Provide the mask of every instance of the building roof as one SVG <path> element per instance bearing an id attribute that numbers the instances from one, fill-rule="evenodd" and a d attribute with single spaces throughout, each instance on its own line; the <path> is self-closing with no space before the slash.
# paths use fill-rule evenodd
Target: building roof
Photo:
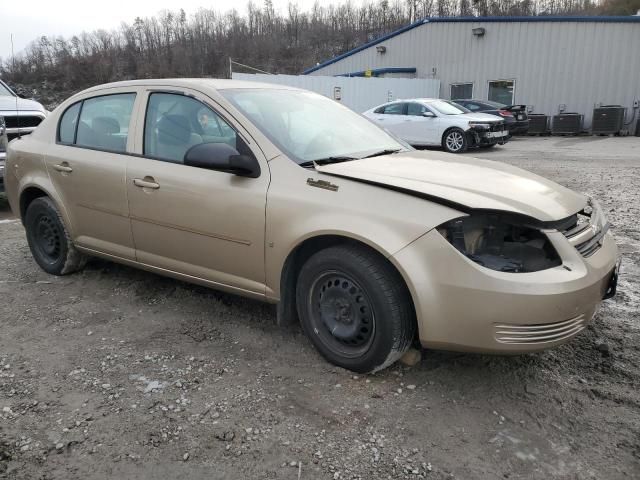
<path id="1" fill-rule="evenodd" d="M 583 23 L 587 22 L 596 23 L 640 23 L 640 15 L 632 16 L 510 16 L 476 17 L 444 17 L 428 18 L 422 19 L 362 45 L 313 67 L 306 69 L 302 74 L 308 74 L 332 64 L 370 47 L 425 24 L 432 23 L 441 23 L 488 22 L 498 23 L 521 22 L 568 22 Z"/>

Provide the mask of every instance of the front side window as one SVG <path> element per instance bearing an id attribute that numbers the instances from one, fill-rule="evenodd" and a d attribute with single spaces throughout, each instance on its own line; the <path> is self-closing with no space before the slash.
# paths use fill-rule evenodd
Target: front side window
<path id="1" fill-rule="evenodd" d="M 1 82 L 0 83 L 0 96 L 14 96 L 14 93 L 6 86 Z"/>
<path id="2" fill-rule="evenodd" d="M 159 159 L 177 163 L 183 163 L 185 154 L 192 146 L 204 143 L 225 143 L 238 150 L 238 138 L 235 130 L 210 108 L 194 98 L 179 94 L 167 93 L 152 93 L 149 98 L 145 122 L 144 154 Z"/>
<path id="3" fill-rule="evenodd" d="M 451 100 L 466 99 L 473 98 L 473 83 L 460 83 L 456 84 L 451 84 L 450 89 L 450 96 Z"/>
<path id="4" fill-rule="evenodd" d="M 73 144 L 75 140 L 75 135 L 78 116 L 82 102 L 78 102 L 69 107 L 62 116 L 60 121 L 58 133 L 58 140 L 62 143 Z"/>
<path id="5" fill-rule="evenodd" d="M 512 80 L 502 80 L 498 81 L 489 81 L 488 100 L 490 101 L 497 102 L 503 105 L 513 105 L 514 101 L 514 96 L 515 82 Z"/>
<path id="6" fill-rule="evenodd" d="M 296 90 L 263 88 L 265 89 L 228 89 L 219 91 L 229 101 L 281 150 L 291 159 L 300 164 L 311 161 L 340 156 L 360 157 L 369 153 L 381 150 L 403 150 L 409 148 L 369 120 L 337 102 L 315 93 Z"/>
<path id="7" fill-rule="evenodd" d="M 125 152 L 128 136 L 129 124 L 135 100 L 135 93 L 108 95 L 90 98 L 83 101 L 80 111 L 80 116 L 77 127 L 75 145 L 115 152 Z"/>
<path id="8" fill-rule="evenodd" d="M 422 116 L 425 112 L 429 111 L 428 110 L 424 105 L 416 103 L 408 103 L 407 106 L 407 115 L 416 116 Z"/>

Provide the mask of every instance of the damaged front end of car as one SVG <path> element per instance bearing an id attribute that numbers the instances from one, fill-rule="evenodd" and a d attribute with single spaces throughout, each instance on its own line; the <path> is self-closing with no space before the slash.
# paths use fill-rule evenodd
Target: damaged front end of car
<path id="1" fill-rule="evenodd" d="M 543 222 L 524 216 L 503 212 L 494 212 L 472 211 L 467 215 L 451 220 L 439 226 L 437 230 L 458 252 L 481 266 L 500 272 L 522 273 L 535 272 L 561 266 L 564 262 L 547 233 L 560 231 L 568 242 L 584 258 L 588 258 L 600 248 L 609 229 L 609 224 L 599 204 L 591 198 L 581 211 L 559 221 Z"/>
<path id="2" fill-rule="evenodd" d="M 447 239 L 452 246 L 462 254 L 479 265 L 496 271 L 517 273 L 534 272 L 562 265 L 562 260 L 544 232 L 540 229 L 530 225 L 515 216 L 504 213 L 478 213 L 454 219 L 438 227 L 437 231 Z"/>

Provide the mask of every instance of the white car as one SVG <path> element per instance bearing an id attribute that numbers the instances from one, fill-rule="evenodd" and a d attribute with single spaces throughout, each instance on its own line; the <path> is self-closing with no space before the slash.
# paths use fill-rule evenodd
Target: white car
<path id="1" fill-rule="evenodd" d="M 373 108 L 362 114 L 401 139 L 414 146 L 441 146 L 447 151 L 453 153 L 461 153 L 472 147 L 492 147 L 498 143 L 503 144 L 509 139 L 509 133 L 500 117 L 493 115 L 481 113 L 472 113 L 465 108 L 450 101 L 438 99 L 421 98 L 413 99 L 396 100 Z"/>
<path id="2" fill-rule="evenodd" d="M 0 116 L 5 120 L 0 123 L 0 193 L 4 191 L 4 175 L 6 152 L 6 143 L 11 140 L 20 136 L 30 134 L 41 122 L 47 116 L 48 112 L 40 103 L 33 100 L 24 99 L 18 96 L 7 84 L 0 80 Z"/>

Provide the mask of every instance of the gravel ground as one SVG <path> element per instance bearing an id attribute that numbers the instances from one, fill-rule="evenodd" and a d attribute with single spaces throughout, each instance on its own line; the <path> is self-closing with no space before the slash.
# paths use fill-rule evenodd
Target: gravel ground
<path id="1" fill-rule="evenodd" d="M 570 343 L 549 352 L 513 357 L 503 357 L 423 351 L 423 360 L 412 368 L 396 365 L 373 376 L 357 376 L 328 364 L 319 357 L 298 328 L 280 329 L 274 325 L 274 307 L 98 260 L 91 261 L 82 273 L 62 278 L 45 275 L 32 261 L 20 223 L 0 221 L 0 479 L 155 479 L 159 478 L 344 479 L 412 478 L 443 479 L 611 479 L 640 477 L 640 354 L 639 330 L 640 238 L 640 138 L 519 138 L 503 147 L 470 154 L 519 165 L 600 199 L 608 212 L 624 259 L 619 294 L 602 306 L 594 323 Z"/>

